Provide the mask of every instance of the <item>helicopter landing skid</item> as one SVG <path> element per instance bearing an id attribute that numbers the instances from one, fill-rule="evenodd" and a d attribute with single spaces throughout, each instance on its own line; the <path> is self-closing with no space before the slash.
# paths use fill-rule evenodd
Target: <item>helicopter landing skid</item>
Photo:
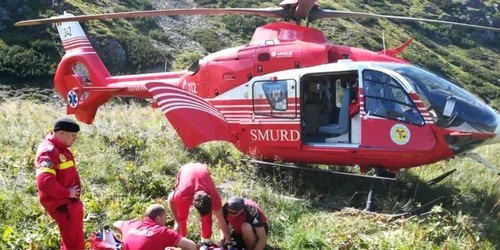
<path id="1" fill-rule="evenodd" d="M 312 172 L 324 174 L 340 176 L 341 177 L 352 178 L 364 181 L 368 181 L 372 183 L 388 183 L 395 182 L 397 178 L 391 178 L 375 176 L 362 175 L 335 171 L 318 169 L 303 167 L 292 165 L 288 165 L 276 163 L 268 162 L 257 160 L 253 160 L 241 159 L 241 161 L 257 164 L 273 166 L 274 167 L 284 168 L 290 170 Z"/>
<path id="2" fill-rule="evenodd" d="M 375 184 L 380 183 L 391 183 L 397 180 L 394 178 L 389 178 L 377 176 L 377 173 L 380 174 L 380 169 L 377 169 L 375 176 L 371 176 L 347 173 L 317 169 L 302 167 L 291 165 L 287 165 L 256 160 L 241 159 L 241 161 L 261 165 L 265 165 L 282 168 L 294 171 L 305 171 L 351 178 L 355 178 L 359 180 L 370 182 L 370 188 L 367 197 L 366 206 L 363 210 L 357 208 L 346 206 L 333 204 L 322 201 L 315 203 L 319 206 L 336 210 L 350 209 L 359 211 L 365 213 L 372 213 L 387 217 L 388 221 L 406 217 L 418 216 L 427 212 L 435 205 L 442 201 L 446 197 L 442 196 L 410 211 L 396 214 L 387 214 L 374 212 L 374 202 L 373 200 L 375 192 Z M 456 169 L 453 169 L 429 181 L 428 184 L 431 186 L 441 181 L 456 171 Z M 292 197 L 284 196 L 282 197 L 295 200 L 302 200 L 304 199 Z M 365 192 L 356 192 L 351 199 L 356 195 L 360 193 L 367 193 Z"/>
<path id="3" fill-rule="evenodd" d="M 281 168 L 293 171 L 297 171 L 310 172 L 322 174 L 338 176 L 344 178 L 349 178 L 358 180 L 362 181 L 366 181 L 370 183 L 369 191 L 367 196 L 366 205 L 364 211 L 372 212 L 374 209 L 374 202 L 375 190 L 376 184 L 387 183 L 392 183 L 396 181 L 396 178 L 381 177 L 383 169 L 381 168 L 377 168 L 374 176 L 356 174 L 326 170 L 318 169 L 303 167 L 292 165 L 288 165 L 257 160 L 253 160 L 241 159 L 241 161 L 252 163 L 259 165 L 264 165 Z"/>
<path id="4" fill-rule="evenodd" d="M 359 211 L 365 213 L 371 213 L 376 214 L 380 216 L 384 216 L 387 220 L 388 221 L 396 220 L 403 217 L 407 218 L 415 216 L 418 216 L 428 212 L 432 209 L 432 207 L 442 201 L 442 200 L 446 197 L 442 196 L 440 197 L 435 199 L 421 206 L 404 213 L 392 214 L 380 213 L 364 210 L 359 209 L 345 206 L 338 205 L 326 203 L 327 202 L 318 202 L 317 204 L 322 207 L 329 208 L 336 210 L 350 209 Z"/>
<path id="5" fill-rule="evenodd" d="M 473 152 L 468 152 L 462 155 L 464 157 L 468 157 L 475 160 L 480 163 L 487 168 L 497 175 L 500 175 L 500 172 L 495 168 L 487 161 L 482 156 L 477 153 Z"/>
<path id="6" fill-rule="evenodd" d="M 407 212 L 400 213 L 394 214 L 381 213 L 370 211 L 363 210 L 347 206 L 333 204 L 326 202 L 315 202 L 320 207 L 331 209 L 336 211 L 347 210 L 351 210 L 356 211 L 360 213 L 367 214 L 373 214 L 378 216 L 376 217 L 384 217 L 386 222 L 393 221 L 402 218 L 408 218 L 422 215 L 430 211 L 434 205 L 439 204 L 446 197 L 442 196 L 429 202 Z M 296 201 L 306 201 L 303 199 L 280 195 L 280 197 L 286 199 Z"/>

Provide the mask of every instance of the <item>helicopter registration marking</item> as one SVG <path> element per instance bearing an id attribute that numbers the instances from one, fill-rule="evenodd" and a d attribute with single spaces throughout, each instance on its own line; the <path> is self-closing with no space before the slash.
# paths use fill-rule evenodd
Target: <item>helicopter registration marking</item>
<path id="1" fill-rule="evenodd" d="M 390 132 L 390 136 L 393 142 L 398 145 L 404 145 L 408 143 L 411 135 L 409 130 L 405 125 L 401 124 L 396 124 L 391 128 Z"/>
<path id="2" fill-rule="evenodd" d="M 250 132 L 251 140 L 254 141 L 298 141 L 300 138 L 300 132 L 297 130 L 272 129 L 267 129 L 263 130 L 257 129 L 252 129 Z"/>
<path id="3" fill-rule="evenodd" d="M 185 89 L 186 89 L 186 84 L 188 88 L 187 90 L 192 93 L 195 94 L 197 94 L 197 90 L 196 88 L 197 86 L 195 82 L 187 82 L 185 79 L 182 85 L 182 88 Z"/>

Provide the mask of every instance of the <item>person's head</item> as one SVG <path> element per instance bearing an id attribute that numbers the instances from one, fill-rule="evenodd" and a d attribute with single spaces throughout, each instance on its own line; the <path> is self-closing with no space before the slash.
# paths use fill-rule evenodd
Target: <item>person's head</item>
<path id="1" fill-rule="evenodd" d="M 203 191 L 197 191 L 194 196 L 193 204 L 194 206 L 200 214 L 202 216 L 209 214 L 212 208 L 212 204 L 210 196 L 205 192 Z"/>
<path id="2" fill-rule="evenodd" d="M 163 226 L 165 225 L 167 221 L 167 217 L 166 210 L 163 205 L 157 204 L 152 204 L 146 209 L 145 216 L 149 218 L 155 222 L 159 225 Z"/>
<path id="3" fill-rule="evenodd" d="M 55 123 L 54 122 L 53 130 L 55 137 L 68 147 L 71 147 L 74 141 L 77 139 L 80 128 L 78 124 L 72 119 L 68 117 L 64 117 L 57 119 Z"/>
<path id="4" fill-rule="evenodd" d="M 344 76 L 343 76 L 341 81 L 341 85 L 344 89 L 345 88 L 348 86 L 352 87 L 356 85 L 357 85 L 358 81 L 357 76 L 356 74 L 349 74 Z"/>
<path id="5" fill-rule="evenodd" d="M 235 197 L 230 198 L 227 203 L 228 205 L 228 213 L 229 213 L 235 216 L 239 215 L 242 212 L 245 205 L 244 203 L 244 199 L 238 196 L 233 196 Z"/>

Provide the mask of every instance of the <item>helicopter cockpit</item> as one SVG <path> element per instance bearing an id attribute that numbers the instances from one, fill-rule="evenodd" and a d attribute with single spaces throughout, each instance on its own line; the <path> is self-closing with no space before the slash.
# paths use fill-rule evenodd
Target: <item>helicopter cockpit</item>
<path id="1" fill-rule="evenodd" d="M 450 81 L 436 75 L 428 71 L 413 65 L 390 63 L 374 63 L 373 66 L 389 69 L 401 75 L 412 85 L 431 115 L 436 125 L 444 129 L 457 130 L 462 132 L 485 133 L 494 133 L 499 123 L 497 113 L 480 99 Z"/>

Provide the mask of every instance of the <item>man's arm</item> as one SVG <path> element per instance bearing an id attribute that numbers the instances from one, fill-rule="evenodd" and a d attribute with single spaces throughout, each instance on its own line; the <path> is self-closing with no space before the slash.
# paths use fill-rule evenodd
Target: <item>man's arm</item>
<path id="1" fill-rule="evenodd" d="M 222 209 L 220 209 L 214 212 L 221 231 L 227 243 L 231 241 L 231 238 L 228 226 L 224 217 Z"/>
<path id="2" fill-rule="evenodd" d="M 37 158 L 36 165 L 36 183 L 38 188 L 41 192 L 49 194 L 54 197 L 60 199 L 69 198 L 71 193 L 68 189 L 64 187 L 56 180 L 57 168 L 57 162 L 53 161 L 50 157 L 48 152 L 44 152 Z"/>
<path id="3" fill-rule="evenodd" d="M 192 241 L 184 237 L 178 242 L 177 247 L 178 247 L 184 250 L 195 250 L 197 249 L 196 244 Z"/>
<path id="4" fill-rule="evenodd" d="M 115 221 L 113 224 L 114 228 L 120 232 L 121 233 L 122 233 L 121 228 L 122 224 L 123 226 L 124 221 Z"/>
<path id="5" fill-rule="evenodd" d="M 256 234 L 258 238 L 258 241 L 254 249 L 255 250 L 263 250 L 265 247 L 267 243 L 267 236 L 264 227 L 255 227 Z"/>

